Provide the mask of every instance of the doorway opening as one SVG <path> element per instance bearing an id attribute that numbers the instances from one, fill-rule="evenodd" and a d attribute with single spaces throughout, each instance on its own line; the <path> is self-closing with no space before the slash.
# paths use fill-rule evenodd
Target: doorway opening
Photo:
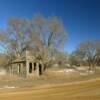
<path id="1" fill-rule="evenodd" d="M 34 64 L 34 72 L 36 69 L 36 61 Z"/>
<path id="2" fill-rule="evenodd" d="M 32 63 L 29 63 L 29 73 L 32 73 Z"/>
<path id="3" fill-rule="evenodd" d="M 39 64 L 39 75 L 42 75 L 42 66 L 43 65 Z"/>

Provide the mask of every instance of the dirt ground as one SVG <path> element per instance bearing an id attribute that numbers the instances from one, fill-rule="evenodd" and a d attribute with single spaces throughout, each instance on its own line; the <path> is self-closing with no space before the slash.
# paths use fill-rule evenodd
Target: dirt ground
<path id="1" fill-rule="evenodd" d="M 54 70 L 49 70 L 47 71 L 41 76 L 35 79 L 32 79 L 31 77 L 27 79 L 19 77 L 6 75 L 2 76 L 0 76 L 0 100 L 57 100 L 55 99 L 60 100 L 100 100 L 100 70 L 97 70 L 96 73 L 86 73 L 88 72 L 80 71 L 83 73 L 79 74 L 81 73 L 77 71 L 67 70 L 68 71 L 61 69 L 63 70 L 52 69 Z"/>
<path id="2" fill-rule="evenodd" d="M 97 79 L 96 79 L 89 81 L 79 82 L 72 84 L 65 84 L 61 85 L 61 84 L 56 86 L 56 85 L 52 86 L 46 85 L 48 86 L 43 85 L 45 86 L 35 87 L 30 87 L 15 89 L 13 91 L 11 90 L 4 92 L 6 91 L 0 91 L 0 100 L 100 100 L 100 78 Z"/>

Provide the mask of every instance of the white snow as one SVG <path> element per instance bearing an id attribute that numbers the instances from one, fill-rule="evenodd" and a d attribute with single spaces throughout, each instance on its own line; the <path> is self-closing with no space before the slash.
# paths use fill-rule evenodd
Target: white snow
<path id="1" fill-rule="evenodd" d="M 0 89 L 13 89 L 17 87 L 12 86 L 6 86 L 8 85 L 4 86 L 1 88 Z"/>
<path id="2" fill-rule="evenodd" d="M 6 75 L 6 71 L 4 69 L 0 69 L 0 75 Z"/>
<path id="3" fill-rule="evenodd" d="M 52 71 L 54 72 L 63 73 L 74 72 L 76 70 L 72 69 L 65 69 L 57 71 Z"/>

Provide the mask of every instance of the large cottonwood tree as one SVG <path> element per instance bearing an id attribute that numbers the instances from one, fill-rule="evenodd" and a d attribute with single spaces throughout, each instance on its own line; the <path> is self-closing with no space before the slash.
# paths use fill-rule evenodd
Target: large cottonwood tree
<path id="1" fill-rule="evenodd" d="M 54 16 L 53 16 L 46 18 L 41 15 L 42 14 L 37 14 L 31 19 L 20 18 L 16 18 L 14 17 L 9 19 L 9 21 L 7 29 L 0 32 L 0 44 L 5 48 L 5 52 L 7 49 L 7 53 L 8 52 L 14 56 L 19 55 L 21 56 L 22 52 L 27 49 L 31 49 L 32 51 L 34 48 L 33 54 L 37 60 L 41 61 L 45 66 L 49 61 L 51 56 L 51 51 L 54 47 L 56 49 L 60 49 L 60 48 L 67 39 L 67 34 L 63 25 L 62 21 L 58 18 Z"/>

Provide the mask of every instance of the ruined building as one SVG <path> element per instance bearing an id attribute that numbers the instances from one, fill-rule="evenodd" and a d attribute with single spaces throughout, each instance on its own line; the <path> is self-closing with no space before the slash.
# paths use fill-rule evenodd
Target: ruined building
<path id="1" fill-rule="evenodd" d="M 22 77 L 37 77 L 42 74 L 43 66 L 42 62 L 39 61 L 35 59 L 35 57 L 30 53 L 32 52 L 26 51 L 24 52 L 23 52 L 22 56 L 15 57 L 17 58 L 15 59 L 14 59 L 9 67 L 9 73 L 12 75 L 16 75 Z"/>

